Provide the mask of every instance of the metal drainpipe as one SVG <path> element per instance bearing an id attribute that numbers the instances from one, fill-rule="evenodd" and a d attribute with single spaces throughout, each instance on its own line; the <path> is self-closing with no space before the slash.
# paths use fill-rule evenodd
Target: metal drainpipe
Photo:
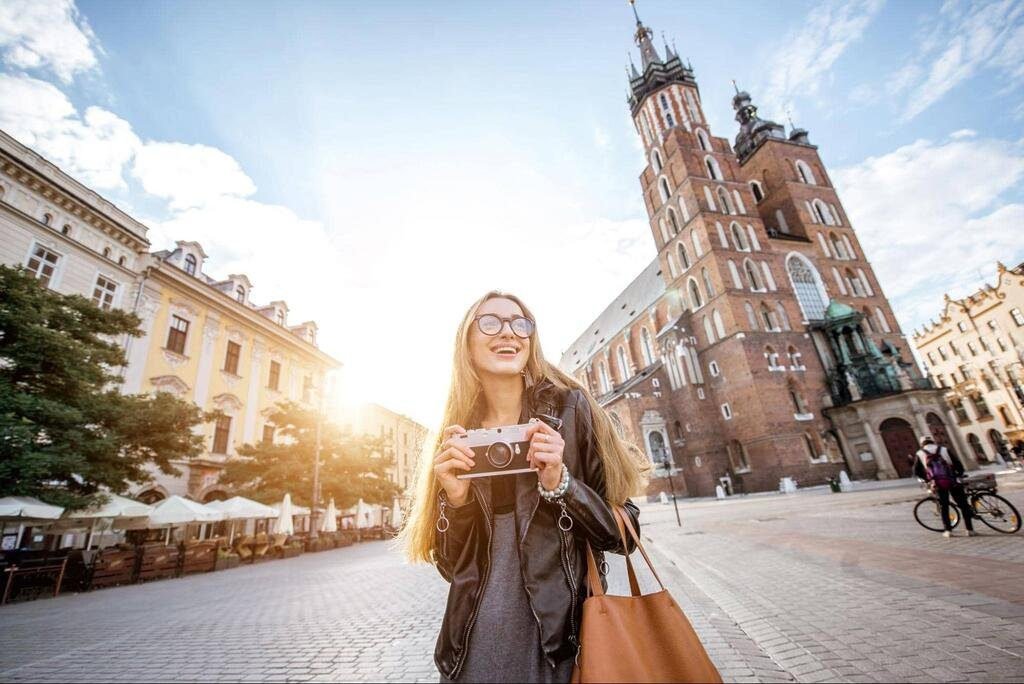
<path id="1" fill-rule="evenodd" d="M 131 349 L 134 336 L 126 334 L 123 346 L 126 362 L 121 368 L 119 374 L 120 382 L 123 386 L 129 360 L 129 354 Z M 147 266 L 142 273 L 142 277 L 137 290 L 131 313 L 137 314 L 143 290 L 149 275 L 151 267 Z"/>

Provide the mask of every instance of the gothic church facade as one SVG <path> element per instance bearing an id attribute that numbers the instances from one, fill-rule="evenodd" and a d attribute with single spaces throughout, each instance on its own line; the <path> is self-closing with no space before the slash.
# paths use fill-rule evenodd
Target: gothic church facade
<path id="1" fill-rule="evenodd" d="M 713 494 L 717 484 L 737 492 L 777 489 L 781 478 L 792 477 L 802 485 L 821 484 L 844 469 L 854 477 L 906 477 L 914 444 L 925 432 L 957 447 L 945 403 L 912 362 L 895 317 L 807 131 L 795 128 L 787 135 L 783 126 L 760 118 L 749 94 L 738 91 L 732 102 L 739 128 L 734 145 L 709 129 L 693 69 L 666 45 L 659 53 L 650 32 L 637 17 L 635 41 L 640 50 L 641 69 L 631 68 L 629 107 L 648 162 L 639 178 L 658 255 L 563 354 L 560 366 L 590 388 L 632 441 L 641 446 L 663 475 L 672 467 L 676 488 L 696 496 Z M 664 482 L 654 479 L 651 491 L 668 490 Z"/>

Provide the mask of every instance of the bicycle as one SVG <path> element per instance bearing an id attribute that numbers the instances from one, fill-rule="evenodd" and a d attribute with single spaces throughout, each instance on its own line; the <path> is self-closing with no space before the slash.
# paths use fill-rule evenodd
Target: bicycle
<path id="1" fill-rule="evenodd" d="M 1021 527 L 1022 522 L 1020 514 L 1013 504 L 998 494 L 995 475 L 990 473 L 978 476 L 961 479 L 968 501 L 973 509 L 973 517 L 995 531 L 1006 534 L 1016 533 Z M 944 531 L 939 500 L 933 493 L 915 504 L 914 517 L 921 526 L 932 531 L 940 532 Z M 951 500 L 948 507 L 951 527 L 956 528 L 961 521 L 962 515 L 957 505 Z"/>

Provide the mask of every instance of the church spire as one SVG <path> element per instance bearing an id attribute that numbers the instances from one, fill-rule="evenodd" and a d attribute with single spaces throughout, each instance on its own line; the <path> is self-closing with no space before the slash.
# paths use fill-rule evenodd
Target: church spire
<path id="1" fill-rule="evenodd" d="M 635 0 L 628 0 L 633 11 L 636 24 L 636 30 L 634 36 L 634 40 L 636 44 L 640 49 L 642 60 L 642 69 L 646 70 L 649 65 L 653 63 L 664 63 L 657 51 L 653 43 L 653 32 L 648 28 L 643 25 L 638 15 L 635 4 Z"/>

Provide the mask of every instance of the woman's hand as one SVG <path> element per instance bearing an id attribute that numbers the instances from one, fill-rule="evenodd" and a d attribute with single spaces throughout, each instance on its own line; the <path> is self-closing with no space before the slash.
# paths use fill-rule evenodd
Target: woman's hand
<path id="1" fill-rule="evenodd" d="M 445 490 L 450 503 L 456 506 L 464 505 L 468 499 L 470 484 L 470 480 L 461 480 L 457 478 L 459 471 L 469 471 L 474 465 L 474 454 L 469 447 L 456 444 L 455 438 L 468 432 L 461 426 L 453 425 L 444 429 L 442 436 L 444 441 L 434 461 L 434 470 L 436 478 Z"/>
<path id="2" fill-rule="evenodd" d="M 526 457 L 530 465 L 538 470 L 538 477 L 542 486 L 549 491 L 557 488 L 561 481 L 563 460 L 564 441 L 558 432 L 542 421 L 537 421 L 528 428 L 527 435 L 530 439 L 530 448 Z"/>

